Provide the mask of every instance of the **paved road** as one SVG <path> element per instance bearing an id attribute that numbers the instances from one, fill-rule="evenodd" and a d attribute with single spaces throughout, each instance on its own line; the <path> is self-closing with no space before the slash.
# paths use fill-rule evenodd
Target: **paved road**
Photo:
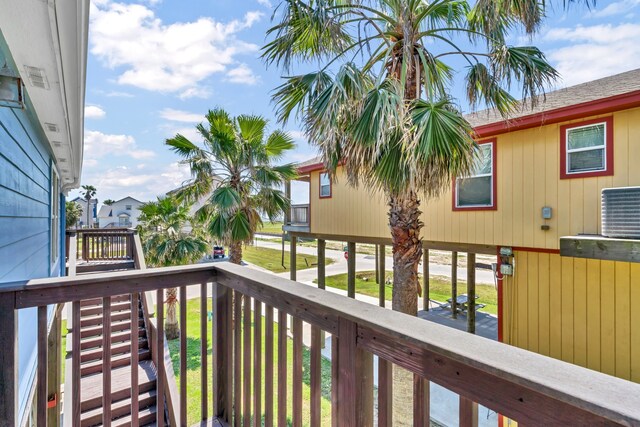
<path id="1" fill-rule="evenodd" d="M 334 275 L 347 273 L 347 262 L 342 251 L 326 249 L 326 257 L 334 260 L 334 263 L 326 266 L 326 276 L 330 276 Z M 375 255 L 356 254 L 356 271 L 368 271 L 375 270 Z M 451 278 L 451 269 L 450 265 L 431 263 L 430 264 L 430 275 Z M 494 284 L 494 279 L 493 272 L 485 269 L 476 269 L 476 282 L 480 284 Z M 297 271 L 297 280 L 301 282 L 311 282 L 317 278 L 317 271 L 316 267 Z M 281 244 L 271 241 L 257 240 L 257 246 L 281 250 Z M 298 246 L 297 249 L 298 254 L 316 255 L 318 250 L 314 247 Z M 458 278 L 462 280 L 466 280 L 467 268 L 458 267 Z M 392 271 L 393 258 L 388 256 L 385 259 L 385 266 L 387 271 Z M 278 274 L 283 277 L 289 277 L 289 272 Z M 285 250 L 290 249 L 285 245 Z"/>

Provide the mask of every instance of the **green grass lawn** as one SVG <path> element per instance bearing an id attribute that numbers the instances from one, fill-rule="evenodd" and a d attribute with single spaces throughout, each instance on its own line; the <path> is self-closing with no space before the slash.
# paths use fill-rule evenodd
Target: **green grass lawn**
<path id="1" fill-rule="evenodd" d="M 265 221 L 262 226 L 258 228 L 257 232 L 260 233 L 278 234 L 282 234 L 283 230 L 282 231 L 283 223 L 284 222 L 273 222 Z"/>
<path id="2" fill-rule="evenodd" d="M 200 422 L 200 403 L 201 399 L 200 384 L 201 369 L 200 352 L 200 299 L 195 299 L 187 301 L 187 403 L 188 426 Z M 331 425 L 331 406 L 330 401 L 331 379 L 331 362 L 322 358 L 322 400 L 321 404 L 322 418 L 322 425 Z M 303 425 L 309 425 L 310 397 L 310 351 L 304 347 L 303 354 Z M 292 400 L 291 396 L 293 384 L 291 367 L 292 363 L 293 343 L 289 338 L 288 342 L 287 401 L 289 420 L 288 425 L 292 425 L 290 418 L 292 414 Z M 179 338 L 168 342 L 178 387 L 180 382 Z M 277 345 L 277 337 L 278 325 L 274 322 L 274 395 L 273 399 L 275 408 L 277 408 L 277 362 L 278 358 Z M 208 396 L 211 397 L 212 384 L 211 377 L 211 322 L 209 322 L 207 335 L 208 361 Z M 265 330 L 263 321 L 262 336 L 262 347 L 263 351 L 262 364 L 262 407 L 264 412 L 264 360 Z M 213 408 L 209 398 L 209 416 Z M 211 301 L 208 301 L 208 310 L 211 310 Z M 274 408 L 274 416 L 278 413 Z M 253 327 L 251 333 L 253 338 Z"/>
<path id="3" fill-rule="evenodd" d="M 243 260 L 247 262 L 269 270 L 275 273 L 281 273 L 289 270 L 290 260 L 289 252 L 285 252 L 284 263 L 284 269 L 282 265 L 282 254 L 280 250 L 253 246 L 243 246 Z M 317 256 L 297 253 L 296 266 L 298 270 L 310 268 L 314 266 L 317 262 Z M 327 265 L 334 261 L 327 258 L 326 261 Z"/>
<path id="4" fill-rule="evenodd" d="M 477 284 L 476 287 L 477 302 L 487 305 L 479 311 L 497 315 L 497 292 L 493 285 L 483 285 Z M 378 298 L 379 292 L 379 285 L 375 283 L 375 271 L 356 272 L 356 292 L 362 294 Z M 451 297 L 451 283 L 447 278 L 441 277 L 431 277 L 430 284 L 430 299 L 443 302 Z M 343 290 L 347 290 L 347 273 L 326 277 L 326 286 Z M 467 290 L 466 282 L 458 280 L 458 294 L 464 294 Z M 392 285 L 385 285 L 385 297 L 387 301 L 392 299 Z M 391 273 L 387 271 L 387 278 L 392 279 Z"/>

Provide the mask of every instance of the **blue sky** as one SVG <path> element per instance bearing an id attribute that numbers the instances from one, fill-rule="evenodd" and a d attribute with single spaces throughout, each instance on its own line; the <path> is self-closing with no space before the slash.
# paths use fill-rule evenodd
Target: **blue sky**
<path id="1" fill-rule="evenodd" d="M 137 1 L 93 0 L 91 9 L 85 119 L 85 149 L 82 183 L 97 186 L 99 199 L 117 199 L 130 195 L 146 202 L 179 185 L 189 177 L 188 169 L 178 164 L 178 158 L 164 145 L 164 141 L 178 132 L 196 140 L 194 128 L 209 108 L 222 107 L 232 114 L 260 114 L 270 119 L 272 130 L 280 126 L 275 121 L 270 93 L 280 82 L 281 71 L 274 67 L 267 67 L 259 57 L 277 0 L 143 0 Z M 584 6 L 572 5 L 565 11 L 562 0 L 551 0 L 552 9 L 544 26 L 532 40 L 517 33 L 512 34 L 512 45 L 533 44 L 541 48 L 563 77 L 555 87 L 568 86 L 640 67 L 640 0 L 597 1 L 597 7 L 590 11 Z M 292 121 L 284 128 L 292 133 L 298 146 L 284 161 L 301 161 L 314 156 L 316 151 L 304 141 L 299 125 Z M 308 194 L 304 186 L 294 187 L 293 203 L 305 202 Z M 462 94 L 462 88 L 454 87 L 454 94 Z"/>

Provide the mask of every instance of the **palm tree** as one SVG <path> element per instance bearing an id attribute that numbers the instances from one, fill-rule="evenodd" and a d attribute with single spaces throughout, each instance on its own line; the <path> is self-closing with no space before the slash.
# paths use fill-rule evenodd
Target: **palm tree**
<path id="1" fill-rule="evenodd" d="M 82 197 L 86 200 L 86 204 L 87 228 L 90 227 L 90 206 L 91 208 L 90 202 L 93 197 L 95 197 L 97 190 L 94 186 L 90 185 L 82 185 L 82 189 L 85 190 L 81 192 Z"/>
<path id="2" fill-rule="evenodd" d="M 251 241 L 258 227 L 262 225 L 261 216 L 266 215 L 271 221 L 290 207 L 290 202 L 279 188 L 286 181 L 296 177 L 295 166 L 291 164 L 274 166 L 274 162 L 280 160 L 286 151 L 295 147 L 292 138 L 285 132 L 276 130 L 267 135 L 267 120 L 259 116 L 241 115 L 233 118 L 223 109 L 213 109 L 206 114 L 206 125 L 200 123 L 196 128 L 204 140 L 201 147 L 179 134 L 165 142 L 191 167 L 192 180 L 177 192 L 178 196 L 194 202 L 204 200 L 203 206 L 195 213 L 199 220 L 205 223 L 211 236 L 229 247 L 231 263 L 241 264 L 242 258 L 242 244 Z"/>
<path id="3" fill-rule="evenodd" d="M 107 206 L 110 206 L 114 204 L 115 202 L 115 200 L 111 199 L 107 199 L 103 201 L 103 204 Z"/>
<path id="4" fill-rule="evenodd" d="M 77 203 L 72 201 L 67 201 L 65 204 L 65 216 L 66 228 L 70 228 L 76 225 L 81 218 L 82 214 L 82 210 L 81 206 Z"/>
<path id="5" fill-rule="evenodd" d="M 268 64 L 276 64 L 289 73 L 293 63 L 325 63 L 318 71 L 288 77 L 274 94 L 279 122 L 286 123 L 294 113 L 302 119 L 308 139 L 319 147 L 326 167 L 334 173 L 339 164 L 343 165 L 349 183 L 384 192 L 389 206 L 389 224 L 393 247 L 393 309 L 416 316 L 419 292 L 418 268 L 422 253 L 420 209 L 421 201 L 436 196 L 451 185 L 452 177 L 468 175 L 473 168 L 477 151 L 472 129 L 451 94 L 454 77 L 463 71 L 467 101 L 473 106 L 495 107 L 505 118 L 519 105 L 509 91 L 519 86 L 532 105 L 558 75 L 540 50 L 532 46 L 509 46 L 506 42 L 508 30 L 521 25 L 529 35 L 537 29 L 544 15 L 544 3 L 539 0 L 519 0 L 507 1 L 479 0 L 474 3 L 463 0 L 288 0 L 280 3 L 281 20 L 269 30 L 270 40 L 262 50 Z"/>
<path id="6" fill-rule="evenodd" d="M 188 232 L 195 220 L 190 215 L 190 205 L 182 204 L 172 197 L 165 197 L 153 202 L 145 203 L 139 208 L 141 212 L 139 219 L 140 223 L 139 228 L 146 261 L 149 265 L 154 267 L 190 264 L 199 261 L 208 251 L 209 243 L 196 226 Z M 167 290 L 166 302 L 167 306 L 167 317 L 165 331 L 168 339 L 176 339 L 179 335 L 179 327 L 176 313 L 177 299 L 177 291 L 175 287 Z"/>

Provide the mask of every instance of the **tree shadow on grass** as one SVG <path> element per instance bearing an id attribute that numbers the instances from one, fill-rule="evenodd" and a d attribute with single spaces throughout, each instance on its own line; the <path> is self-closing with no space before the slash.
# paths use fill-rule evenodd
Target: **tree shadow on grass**
<path id="1" fill-rule="evenodd" d="M 187 336 L 187 349 L 186 353 L 187 361 L 187 371 L 193 371 L 201 369 L 201 352 L 200 354 L 201 339 L 199 338 Z M 168 345 L 175 376 L 179 376 L 180 372 L 180 338 L 172 340 L 168 340 Z M 212 349 L 208 347 L 207 356 L 210 357 L 212 353 Z"/>

